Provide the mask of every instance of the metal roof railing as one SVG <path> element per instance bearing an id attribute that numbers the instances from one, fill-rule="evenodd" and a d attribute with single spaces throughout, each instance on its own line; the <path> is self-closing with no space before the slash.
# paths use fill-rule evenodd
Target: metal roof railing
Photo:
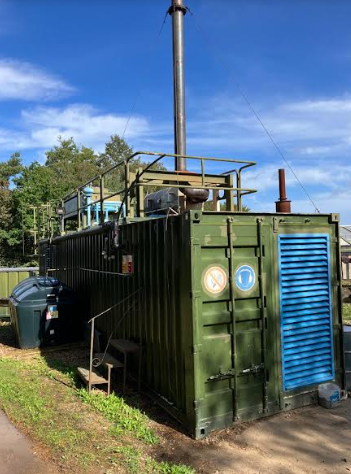
<path id="1" fill-rule="evenodd" d="M 132 190 L 137 189 L 136 198 L 139 202 L 136 207 L 138 216 L 144 216 L 143 207 L 144 192 L 139 189 L 147 189 L 151 187 L 168 188 L 192 188 L 212 190 L 216 195 L 220 190 L 225 194 L 219 199 L 225 199 L 227 203 L 226 210 L 242 210 L 242 196 L 257 192 L 256 189 L 242 188 L 242 170 L 255 166 L 257 162 L 244 160 L 228 158 L 208 157 L 144 151 L 137 151 L 125 159 L 113 165 L 79 186 L 74 192 L 67 195 L 61 201 L 62 208 L 72 200 L 76 200 L 77 204 L 76 214 L 78 222 L 78 229 L 81 229 L 81 213 L 90 206 L 100 204 L 100 224 L 104 218 L 104 205 L 105 201 L 114 197 L 122 197 L 122 203 L 124 207 L 125 217 L 131 216 L 131 208 L 130 195 Z M 152 170 L 152 166 L 167 158 L 177 159 L 182 158 L 195 162 L 200 162 L 201 173 L 186 171 Z M 120 167 L 124 167 L 124 184 L 123 188 L 113 192 L 106 192 L 104 184 L 106 178 Z M 85 188 L 93 185 L 98 182 L 99 199 L 92 200 L 87 204 L 82 203 L 82 197 Z M 135 173 L 131 173 L 130 166 L 136 157 L 156 157 L 153 161 L 147 164 L 145 168 L 141 168 Z M 206 166 L 210 163 L 214 164 L 225 163 L 231 163 L 231 169 L 220 174 L 206 173 Z M 118 212 L 118 218 L 122 208 L 122 204 Z M 64 217 L 62 230 L 64 231 Z M 233 164 L 237 165 L 233 169 Z"/>

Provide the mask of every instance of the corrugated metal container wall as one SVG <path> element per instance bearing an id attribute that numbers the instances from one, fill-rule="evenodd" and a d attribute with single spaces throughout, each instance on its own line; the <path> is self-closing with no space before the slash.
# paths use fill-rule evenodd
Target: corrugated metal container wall
<path id="1" fill-rule="evenodd" d="M 291 215 L 217 213 L 190 211 L 175 217 L 135 221 L 120 226 L 121 250 L 112 253 L 108 260 L 107 243 L 111 238 L 111 227 L 96 228 L 53 240 L 51 255 L 55 276 L 73 288 L 82 292 L 89 303 L 89 317 L 93 316 L 121 301 L 124 302 L 96 321 L 104 335 L 142 341 L 144 349 L 143 383 L 157 395 L 164 406 L 185 425 L 196 438 L 206 436 L 209 431 L 230 425 L 233 421 L 253 419 L 287 409 L 309 404 L 315 400 L 317 383 L 333 379 L 343 387 L 344 381 L 341 316 L 340 267 L 338 223 L 335 215 Z M 133 275 L 121 275 L 122 254 L 133 256 Z M 45 255 L 47 245 L 43 242 L 40 254 Z"/>
<path id="2" fill-rule="evenodd" d="M 10 296 L 14 287 L 23 280 L 32 276 L 38 272 L 40 268 L 34 267 L 22 267 L 14 268 L 0 267 L 0 299 L 8 299 Z M 0 317 L 10 317 L 8 307 L 0 307 Z"/>

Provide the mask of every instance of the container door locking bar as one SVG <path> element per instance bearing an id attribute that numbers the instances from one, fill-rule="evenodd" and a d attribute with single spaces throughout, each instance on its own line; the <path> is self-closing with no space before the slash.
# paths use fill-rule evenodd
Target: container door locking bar
<path id="1" fill-rule="evenodd" d="M 208 378 L 208 381 L 216 381 L 234 377 L 235 376 L 235 372 L 234 369 L 231 369 L 227 371 L 223 372 L 221 368 L 218 374 L 213 375 Z"/>
<path id="2" fill-rule="evenodd" d="M 229 252 L 229 280 L 230 292 L 231 312 L 230 310 L 231 318 L 231 363 L 232 367 L 230 371 L 230 375 L 225 376 L 231 378 L 230 384 L 232 392 L 233 416 L 233 420 L 234 422 L 238 420 L 238 408 L 237 385 L 237 378 L 236 369 L 237 361 L 237 357 L 236 332 L 235 309 L 234 277 L 233 271 L 234 263 L 234 253 L 233 248 L 234 244 L 233 233 L 233 218 L 227 218 L 227 229 Z"/>
<path id="3" fill-rule="evenodd" d="M 264 364 L 262 363 L 258 365 L 253 365 L 250 367 L 245 369 L 240 372 L 240 375 L 252 375 L 250 374 L 256 375 L 263 370 L 264 370 Z"/>
<path id="4" fill-rule="evenodd" d="M 257 232 L 259 252 L 259 257 L 258 261 L 259 265 L 259 273 L 258 277 L 259 285 L 260 302 L 261 324 L 261 357 L 262 363 L 258 366 L 263 372 L 262 403 L 263 407 L 263 413 L 268 413 L 268 402 L 267 379 L 267 369 L 266 364 L 267 360 L 266 349 L 266 321 L 265 298 L 263 280 L 263 254 L 262 231 L 262 218 L 257 218 Z"/>

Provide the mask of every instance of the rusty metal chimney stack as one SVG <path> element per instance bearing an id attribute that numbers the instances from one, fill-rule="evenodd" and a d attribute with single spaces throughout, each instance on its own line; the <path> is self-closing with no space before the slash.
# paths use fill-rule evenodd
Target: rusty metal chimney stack
<path id="1" fill-rule="evenodd" d="M 280 169 L 278 170 L 279 176 L 279 194 L 280 196 L 278 201 L 276 201 L 276 212 L 283 213 L 291 213 L 291 201 L 287 199 L 286 190 L 285 171 L 284 169 Z"/>
<path id="2" fill-rule="evenodd" d="M 186 13 L 186 9 L 183 4 L 183 0 L 172 0 L 171 5 L 169 9 L 169 13 L 172 17 L 173 45 L 173 70 L 174 92 L 174 128 L 175 154 L 186 155 L 186 124 L 185 101 L 185 88 L 184 65 L 184 16 Z M 186 160 L 183 158 L 175 158 L 175 170 L 186 170 Z"/>

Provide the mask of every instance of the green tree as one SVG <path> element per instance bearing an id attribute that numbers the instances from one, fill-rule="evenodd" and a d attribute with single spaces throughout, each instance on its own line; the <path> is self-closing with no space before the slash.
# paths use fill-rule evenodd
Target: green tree
<path id="1" fill-rule="evenodd" d="M 122 162 L 133 154 L 133 149 L 128 145 L 124 139 L 117 135 L 112 135 L 107 143 L 106 143 L 104 152 L 100 154 L 99 161 L 101 166 L 101 170 L 104 171 L 108 169 L 112 166 Z M 106 175 L 105 180 L 105 185 L 108 190 L 116 192 L 121 190 L 124 188 L 125 172 L 124 166 L 122 165 Z M 141 165 L 140 159 L 136 158 L 130 161 L 130 171 L 135 172 Z"/>
<path id="2" fill-rule="evenodd" d="M 73 138 L 65 139 L 59 137 L 58 142 L 52 149 L 46 152 L 46 160 L 44 164 L 35 162 L 23 167 L 20 154 L 16 153 L 8 160 L 0 164 L 0 264 L 23 263 L 22 254 L 22 229 L 31 230 L 34 225 L 33 207 L 40 207 L 51 202 L 55 212 L 55 206 L 62 198 L 105 170 L 132 155 L 133 150 L 124 139 L 114 134 L 106 144 L 104 152 L 98 156 L 91 148 L 77 145 Z M 105 187 L 112 192 L 124 189 L 124 166 L 121 166 L 106 176 Z M 148 165 L 138 156 L 130 162 L 130 171 L 134 172 Z M 166 170 L 162 163 L 158 163 L 151 168 L 158 170 Z M 148 193 L 158 188 L 148 188 Z M 36 222 L 40 224 L 40 212 Z M 91 184 L 94 186 L 98 185 L 98 181 Z"/>
<path id="3" fill-rule="evenodd" d="M 61 198 L 65 194 L 73 190 L 95 176 L 99 173 L 99 167 L 97 162 L 98 157 L 91 148 L 84 147 L 80 147 L 74 142 L 73 138 L 65 139 L 59 137 L 59 144 L 53 147 L 50 151 L 46 152 L 46 159 L 45 166 L 53 172 L 55 177 L 54 181 L 57 192 Z"/>
<path id="4" fill-rule="evenodd" d="M 4 162 L 0 163 L 0 186 L 8 188 L 10 183 L 10 179 L 14 177 L 20 173 L 23 169 L 21 157 L 18 151 L 11 156 L 9 160 Z"/>
<path id="5" fill-rule="evenodd" d="M 49 202 L 56 202 L 61 196 L 61 188 L 59 184 L 55 179 L 55 172 L 50 168 L 36 162 L 32 162 L 29 166 L 24 168 L 21 174 L 14 180 L 16 187 L 13 192 L 15 205 L 18 211 L 15 221 L 15 226 L 26 229 L 32 229 L 34 224 L 33 219 L 33 208 Z"/>
<path id="6" fill-rule="evenodd" d="M 99 155 L 99 160 L 103 168 L 106 169 L 124 160 L 133 154 L 133 149 L 128 145 L 124 139 L 117 135 L 112 135 L 107 143 L 106 143 L 104 152 Z"/>
<path id="7" fill-rule="evenodd" d="M 207 211 L 213 211 L 213 201 L 210 200 L 204 203 L 204 210 Z M 220 202 L 220 211 L 226 211 L 226 205 L 224 201 Z M 245 205 L 242 205 L 242 212 L 251 212 L 251 209 Z M 234 211 L 236 211 L 236 204 L 234 204 Z"/>
<path id="8" fill-rule="evenodd" d="M 17 152 L 12 155 L 10 159 L 4 162 L 0 163 L 0 265 L 3 266 L 14 265 L 20 262 L 21 256 L 20 252 L 21 246 L 21 233 L 19 228 L 14 225 L 14 221 L 16 217 L 17 212 L 13 196 L 13 191 L 10 186 L 11 180 L 17 176 L 23 169 L 20 154 Z"/>
<path id="9" fill-rule="evenodd" d="M 46 153 L 46 161 L 44 165 L 34 162 L 24 168 L 20 176 L 15 180 L 16 188 L 14 192 L 14 196 L 18 212 L 15 224 L 17 228 L 23 227 L 26 231 L 26 241 L 30 240 L 30 232 L 37 227 L 41 230 L 47 222 L 47 214 L 45 208 L 46 203 L 51 203 L 54 218 L 57 203 L 66 195 L 96 175 L 99 170 L 97 162 L 97 156 L 92 149 L 83 146 L 79 148 L 72 138 L 66 140 L 59 137 L 58 144 Z"/>
<path id="10" fill-rule="evenodd" d="M 112 166 L 125 160 L 133 154 L 133 149 L 128 145 L 124 139 L 117 135 L 112 135 L 107 143 L 106 142 L 105 151 L 99 156 L 99 160 L 102 170 L 106 170 Z M 123 166 L 120 166 L 107 175 L 105 181 L 105 186 L 111 191 L 117 192 L 124 189 L 125 170 Z M 144 162 L 138 155 L 129 162 L 129 166 L 130 172 L 135 173 L 138 169 L 143 169 L 150 164 L 153 160 Z M 151 168 L 154 170 L 166 170 L 165 166 L 161 163 L 157 163 Z M 155 188 L 150 188 L 146 191 L 152 192 Z"/>

